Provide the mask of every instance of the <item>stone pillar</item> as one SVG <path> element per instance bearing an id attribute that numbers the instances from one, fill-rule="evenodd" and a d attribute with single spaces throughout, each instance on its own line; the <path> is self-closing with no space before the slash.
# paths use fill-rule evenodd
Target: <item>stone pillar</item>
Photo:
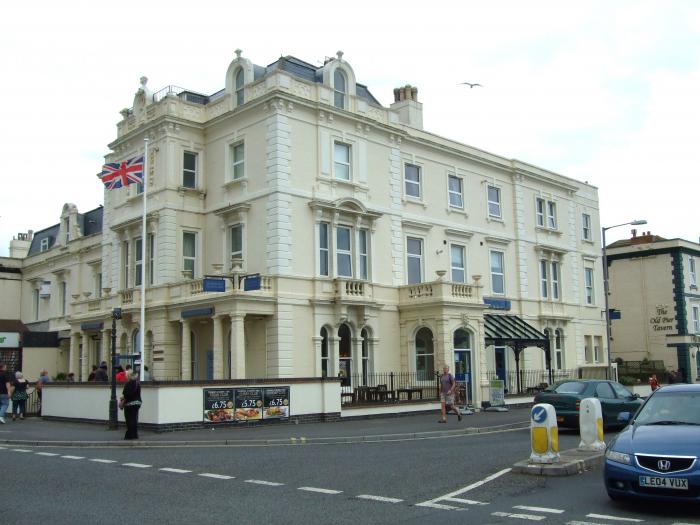
<path id="1" fill-rule="evenodd" d="M 451 373 L 454 373 L 454 367 L 453 340 L 451 332 L 449 329 L 449 318 L 445 317 L 437 318 L 437 333 L 435 338 L 434 336 L 434 348 L 436 360 L 435 363 L 435 367 L 437 371 L 442 371 L 442 367 L 445 365 L 449 366 Z"/>
<path id="2" fill-rule="evenodd" d="M 70 343 L 68 365 L 68 372 L 72 372 L 74 373 L 79 372 L 79 349 L 81 338 L 81 334 L 77 332 L 71 334 Z"/>
<path id="3" fill-rule="evenodd" d="M 81 335 L 81 342 L 82 344 L 80 358 L 80 374 L 79 381 L 87 381 L 89 373 L 89 343 L 90 339 L 87 333 L 83 332 Z"/>
<path id="4" fill-rule="evenodd" d="M 246 379 L 245 360 L 245 350 L 244 324 L 245 314 L 232 314 L 230 318 L 231 326 L 231 339 L 230 343 L 231 351 L 231 379 Z"/>
<path id="5" fill-rule="evenodd" d="M 191 347 L 190 324 L 190 319 L 182 319 L 182 331 L 181 354 L 181 380 L 192 380 L 191 361 Z"/>
<path id="6" fill-rule="evenodd" d="M 224 348 L 222 324 L 222 320 L 221 316 L 216 316 L 212 318 L 213 324 L 213 379 L 224 379 Z"/>
<path id="7" fill-rule="evenodd" d="M 100 354 L 98 366 L 104 361 L 105 362 L 110 363 L 111 355 L 111 328 L 109 329 L 104 329 L 102 332 L 101 346 L 100 350 Z"/>
<path id="8" fill-rule="evenodd" d="M 340 344 L 341 340 L 336 331 L 334 334 L 329 334 L 329 368 L 328 373 L 329 377 L 337 377 L 340 370 L 339 362 Z"/>
<path id="9" fill-rule="evenodd" d="M 362 337 L 354 337 L 351 339 L 352 357 L 352 374 L 359 378 L 358 384 L 362 383 Z"/>

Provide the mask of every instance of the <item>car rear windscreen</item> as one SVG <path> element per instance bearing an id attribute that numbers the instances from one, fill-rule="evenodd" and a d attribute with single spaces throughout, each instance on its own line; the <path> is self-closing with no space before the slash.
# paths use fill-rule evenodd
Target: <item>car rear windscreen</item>
<path id="1" fill-rule="evenodd" d="M 583 392 L 586 388 L 586 384 L 582 382 L 574 381 L 569 381 L 571 382 L 566 382 L 559 385 L 555 388 L 555 392 L 562 394 L 579 394 Z"/>

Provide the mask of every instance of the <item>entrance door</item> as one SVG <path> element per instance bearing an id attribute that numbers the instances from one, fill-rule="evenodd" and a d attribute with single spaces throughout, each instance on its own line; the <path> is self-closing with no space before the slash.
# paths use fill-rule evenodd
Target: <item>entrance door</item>
<path id="1" fill-rule="evenodd" d="M 507 389 L 506 374 L 506 347 L 495 347 L 495 362 L 496 374 L 497 378 L 503 380 Z"/>
<path id="2" fill-rule="evenodd" d="M 464 385 L 465 389 L 463 403 L 457 403 L 460 404 L 471 404 L 472 398 L 472 384 L 471 361 L 471 351 L 467 350 L 455 350 L 455 364 L 454 368 L 455 372 L 455 380 L 459 383 Z"/>

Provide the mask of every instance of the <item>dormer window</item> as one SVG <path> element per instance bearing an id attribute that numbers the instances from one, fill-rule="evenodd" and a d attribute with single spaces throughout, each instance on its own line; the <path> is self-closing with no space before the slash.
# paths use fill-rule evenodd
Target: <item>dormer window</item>
<path id="1" fill-rule="evenodd" d="M 347 85 L 346 78 L 344 74 L 340 69 L 336 69 L 334 73 L 334 103 L 335 107 L 343 109 L 345 108 L 345 98 L 347 91 Z"/>
<path id="2" fill-rule="evenodd" d="M 244 72 L 241 67 L 237 72 L 235 78 L 235 83 L 236 105 L 239 106 L 244 105 Z"/>

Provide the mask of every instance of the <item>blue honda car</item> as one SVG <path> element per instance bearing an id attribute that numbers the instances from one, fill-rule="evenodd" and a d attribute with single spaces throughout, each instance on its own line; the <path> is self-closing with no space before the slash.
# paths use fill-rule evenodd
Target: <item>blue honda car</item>
<path id="1" fill-rule="evenodd" d="M 629 420 L 629 424 L 610 444 L 605 454 L 604 481 L 608 494 L 613 500 L 631 498 L 700 502 L 700 384 L 678 384 L 660 388 L 651 394 L 636 414 L 624 413 L 620 414 L 621 421 Z"/>

